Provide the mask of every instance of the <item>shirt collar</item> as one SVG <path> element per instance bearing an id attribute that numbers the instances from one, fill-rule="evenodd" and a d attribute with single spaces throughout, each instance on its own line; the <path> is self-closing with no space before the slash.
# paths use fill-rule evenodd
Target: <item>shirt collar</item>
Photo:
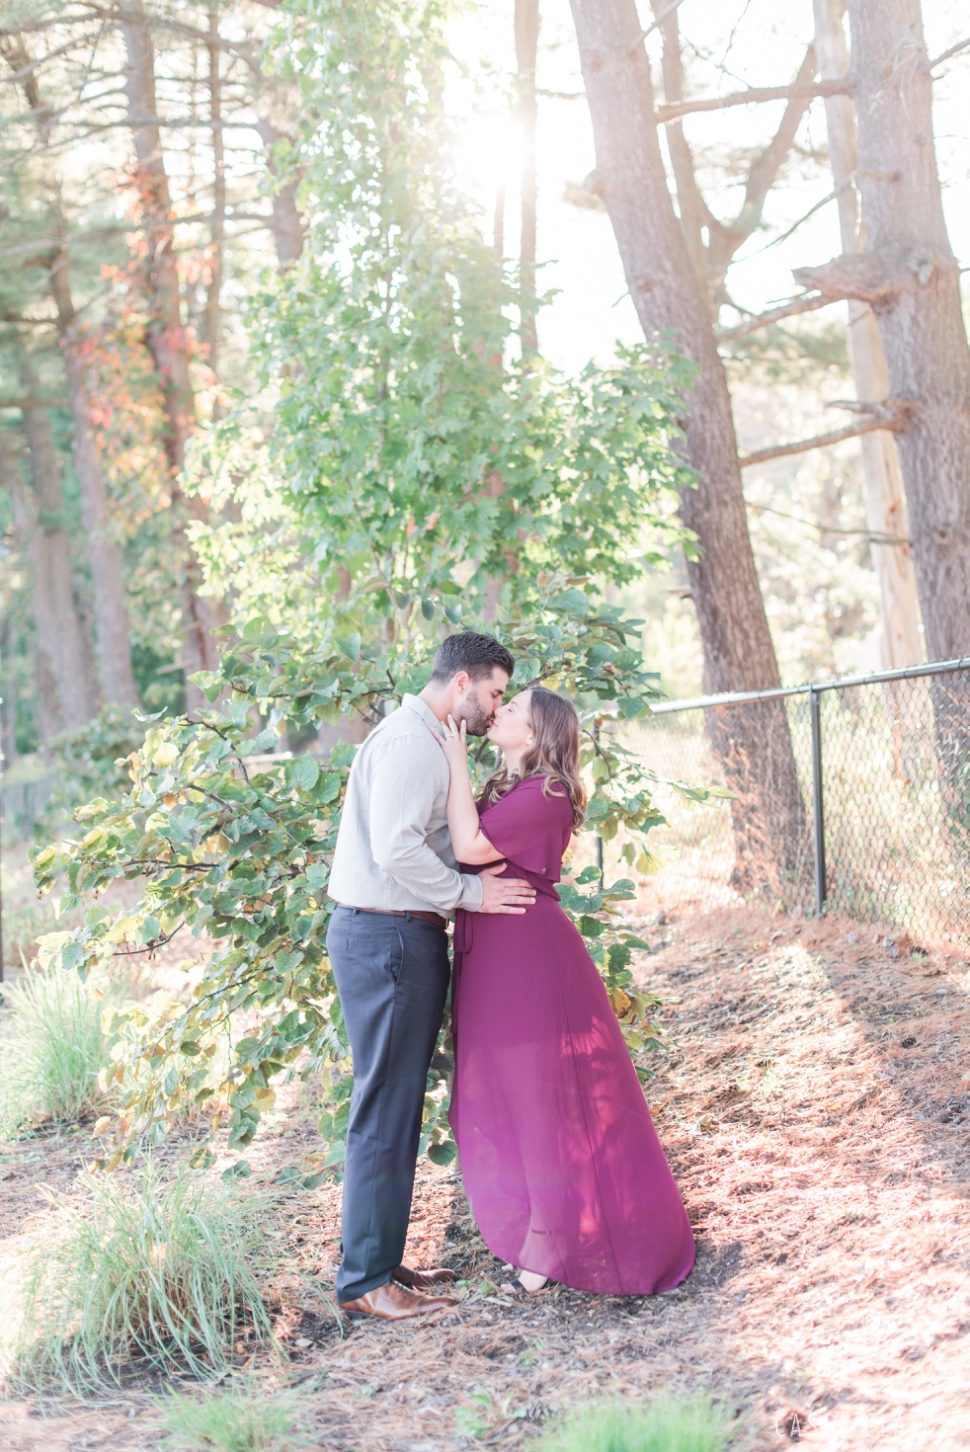
<path id="1" fill-rule="evenodd" d="M 420 717 L 424 722 L 437 736 L 442 737 L 444 733 L 442 724 L 427 704 L 420 697 L 407 693 L 402 698 L 402 708 L 409 709 Z"/>

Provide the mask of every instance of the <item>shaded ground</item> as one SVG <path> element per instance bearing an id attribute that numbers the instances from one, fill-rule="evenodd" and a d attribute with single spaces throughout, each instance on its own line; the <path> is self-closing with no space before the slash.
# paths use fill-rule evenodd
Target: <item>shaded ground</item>
<path id="1" fill-rule="evenodd" d="M 672 1000 L 664 1015 L 678 1047 L 651 1083 L 649 1100 L 699 1237 L 698 1269 L 681 1289 L 655 1298 L 604 1299 L 557 1288 L 527 1298 L 483 1246 L 468 1216 L 456 1173 L 423 1166 L 408 1253 L 412 1264 L 448 1262 L 465 1277 L 462 1306 L 429 1326 L 341 1325 L 328 1300 L 338 1241 L 339 1189 L 288 1197 L 276 1229 L 282 1252 L 279 1327 L 293 1359 L 286 1368 L 255 1367 L 267 1389 L 302 1381 L 313 1444 L 338 1452 L 430 1452 L 462 1445 L 524 1446 L 548 1411 L 598 1396 L 647 1394 L 662 1386 L 710 1390 L 738 1412 L 739 1446 L 773 1450 L 800 1438 L 816 1448 L 970 1449 L 970 1138 L 970 1054 L 967 1042 L 968 964 L 955 948 L 925 953 L 842 920 L 815 925 L 732 908 L 702 915 L 682 909 L 655 928 L 656 951 L 643 962 L 643 980 Z M 132 1395 L 72 1413 L 20 1404 L 0 1406 L 0 1448 L 26 1452 L 157 1447 L 157 1416 L 146 1396 Z M 88 1148 L 82 1135 L 0 1145 L 0 1238 L 47 1213 L 34 1188 L 41 1181 L 67 1191 Z M 258 1170 L 270 1174 L 314 1142 L 312 1115 L 295 1100 L 260 1137 Z"/>

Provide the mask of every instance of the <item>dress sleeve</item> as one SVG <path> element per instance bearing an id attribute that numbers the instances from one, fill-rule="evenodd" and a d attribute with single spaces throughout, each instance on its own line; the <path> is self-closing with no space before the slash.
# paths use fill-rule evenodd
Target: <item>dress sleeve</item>
<path id="1" fill-rule="evenodd" d="M 572 809 L 564 789 L 556 783 L 544 792 L 541 780 L 534 778 L 521 783 L 482 814 L 481 830 L 490 843 L 508 862 L 555 882 L 560 881 L 562 856 L 568 843 L 572 827 Z"/>

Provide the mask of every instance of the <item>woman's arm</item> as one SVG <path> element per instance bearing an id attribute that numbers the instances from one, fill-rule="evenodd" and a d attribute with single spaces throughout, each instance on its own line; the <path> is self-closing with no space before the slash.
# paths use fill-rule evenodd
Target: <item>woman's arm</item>
<path id="1" fill-rule="evenodd" d="M 502 854 L 498 853 L 482 832 L 469 776 L 466 740 L 466 723 L 462 721 L 459 728 L 450 715 L 445 726 L 445 736 L 442 743 L 450 770 L 450 784 L 447 802 L 447 817 L 453 850 L 458 861 L 471 865 L 485 864 L 502 860 Z"/>

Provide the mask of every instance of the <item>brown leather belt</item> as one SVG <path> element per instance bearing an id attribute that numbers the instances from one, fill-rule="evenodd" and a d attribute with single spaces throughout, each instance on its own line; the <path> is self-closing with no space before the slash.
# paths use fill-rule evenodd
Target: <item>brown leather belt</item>
<path id="1" fill-rule="evenodd" d="M 402 910 L 357 908 L 342 904 L 337 904 L 349 910 L 373 914 L 417 919 L 443 929 L 447 928 L 447 918 L 435 913 L 421 910 Z"/>

